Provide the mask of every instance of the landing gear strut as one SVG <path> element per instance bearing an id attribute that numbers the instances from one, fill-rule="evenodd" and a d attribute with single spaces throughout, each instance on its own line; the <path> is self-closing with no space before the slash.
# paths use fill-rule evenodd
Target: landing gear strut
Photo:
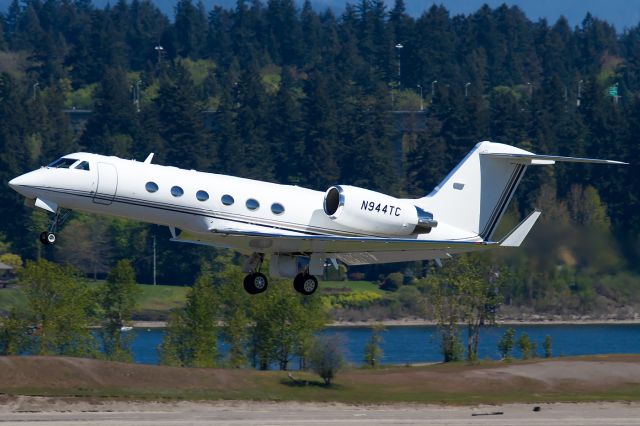
<path id="1" fill-rule="evenodd" d="M 298 292 L 304 295 L 311 295 L 317 290 L 318 286 L 318 281 L 315 276 L 311 275 L 306 272 L 297 275 L 294 280 L 294 289 Z"/>
<path id="2" fill-rule="evenodd" d="M 245 265 L 245 271 L 252 271 L 244 279 L 244 288 L 247 293 L 254 295 L 266 291 L 268 284 L 267 278 L 263 273 L 259 272 L 261 266 L 264 259 L 264 254 L 260 253 L 253 253 L 247 261 Z"/>
<path id="3" fill-rule="evenodd" d="M 39 237 L 40 241 L 43 245 L 53 245 L 56 241 L 56 237 L 55 233 L 59 225 L 60 227 L 67 219 L 71 212 L 58 209 L 52 221 L 48 231 L 42 232 Z"/>

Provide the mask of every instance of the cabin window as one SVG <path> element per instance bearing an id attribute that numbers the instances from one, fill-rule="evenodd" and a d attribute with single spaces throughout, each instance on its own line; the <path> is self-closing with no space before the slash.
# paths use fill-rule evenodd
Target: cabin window
<path id="1" fill-rule="evenodd" d="M 206 191 L 200 190 L 198 192 L 197 190 L 196 197 L 197 199 L 202 202 L 206 201 L 209 199 L 209 195 Z"/>
<path id="2" fill-rule="evenodd" d="M 145 188 L 149 193 L 153 193 L 157 192 L 159 188 L 157 184 L 154 182 L 147 182 L 145 186 Z"/>
<path id="3" fill-rule="evenodd" d="M 234 198 L 230 195 L 226 194 L 221 197 L 221 201 L 225 206 L 229 206 L 234 204 Z"/>
<path id="4" fill-rule="evenodd" d="M 184 193 L 183 189 L 181 187 L 177 186 L 173 186 L 170 191 L 172 196 L 177 197 L 181 197 Z"/>
<path id="5" fill-rule="evenodd" d="M 280 215 L 284 213 L 285 209 L 283 205 L 279 203 L 273 203 L 271 206 L 271 211 L 276 215 Z"/>
<path id="6" fill-rule="evenodd" d="M 49 164 L 47 167 L 52 168 L 68 168 L 76 162 L 78 161 L 77 159 L 65 158 L 61 158 Z"/>
<path id="7" fill-rule="evenodd" d="M 89 163 L 90 162 L 84 161 L 83 161 L 74 168 L 76 169 L 88 171 L 90 170 Z"/>
<path id="8" fill-rule="evenodd" d="M 246 201 L 246 207 L 250 210 L 254 211 L 258 209 L 259 207 L 259 202 L 256 200 L 251 198 Z"/>

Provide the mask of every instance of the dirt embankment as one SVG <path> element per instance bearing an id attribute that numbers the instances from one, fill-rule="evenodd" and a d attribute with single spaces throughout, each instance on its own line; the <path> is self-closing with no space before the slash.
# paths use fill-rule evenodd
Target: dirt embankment
<path id="1" fill-rule="evenodd" d="M 640 400 L 640 355 L 618 355 L 531 361 L 508 364 L 497 362 L 488 362 L 477 365 L 455 364 L 441 364 L 418 367 L 395 367 L 378 370 L 347 370 L 338 374 L 335 388 L 322 388 L 316 384 L 317 376 L 295 371 L 293 382 L 286 372 L 267 371 L 263 372 L 247 369 L 204 369 L 143 365 L 77 358 L 32 356 L 0 357 L 0 393 L 16 395 L 102 396 L 158 398 L 217 399 L 312 400 L 355 402 L 413 401 L 418 402 L 509 402 L 543 400 L 570 400 L 603 399 Z M 301 388 L 298 383 L 301 377 L 306 385 Z"/>

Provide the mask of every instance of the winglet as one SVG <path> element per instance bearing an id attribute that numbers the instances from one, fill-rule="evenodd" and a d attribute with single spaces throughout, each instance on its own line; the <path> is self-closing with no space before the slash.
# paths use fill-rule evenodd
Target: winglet
<path id="1" fill-rule="evenodd" d="M 538 219 L 541 214 L 541 211 L 535 210 L 524 220 L 506 236 L 500 242 L 500 247 L 519 247 L 526 237 Z"/>
<path id="2" fill-rule="evenodd" d="M 153 160 L 154 153 L 152 153 L 154 152 L 150 153 L 144 161 L 145 164 L 151 164 L 152 158 Z"/>

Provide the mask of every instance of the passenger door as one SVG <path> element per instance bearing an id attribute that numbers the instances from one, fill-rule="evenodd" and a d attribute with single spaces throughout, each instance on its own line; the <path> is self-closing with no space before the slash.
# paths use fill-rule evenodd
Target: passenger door
<path id="1" fill-rule="evenodd" d="M 118 182 L 118 178 L 116 169 L 114 165 L 107 163 L 97 163 L 98 177 L 98 182 L 96 192 L 93 199 L 95 203 L 108 205 L 112 203 L 116 194 Z"/>

